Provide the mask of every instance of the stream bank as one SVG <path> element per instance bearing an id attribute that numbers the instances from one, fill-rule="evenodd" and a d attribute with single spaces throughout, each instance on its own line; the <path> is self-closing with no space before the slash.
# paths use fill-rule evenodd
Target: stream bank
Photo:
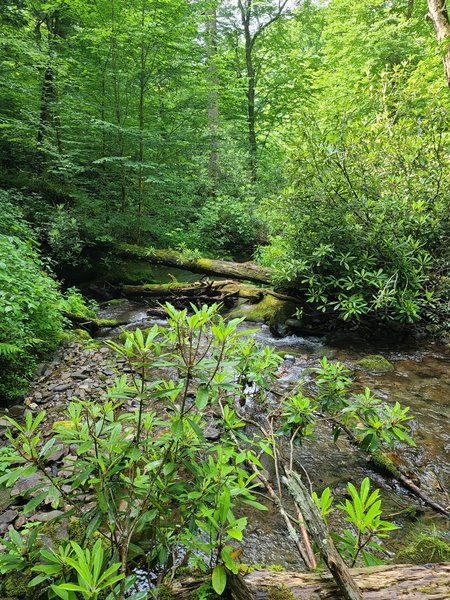
<path id="1" fill-rule="evenodd" d="M 448 410 L 450 394 L 449 348 L 431 343 L 425 347 L 408 350 L 403 343 L 396 344 L 395 340 L 377 339 L 370 344 L 354 336 L 337 336 L 326 338 L 293 336 L 274 337 L 268 326 L 259 323 L 253 335 L 258 342 L 275 347 L 285 355 L 279 371 L 275 391 L 267 400 L 276 405 L 278 394 L 285 394 L 302 378 L 308 383 L 311 371 L 323 355 L 346 364 L 352 371 L 357 391 L 368 386 L 381 397 L 409 405 L 414 416 L 413 433 L 418 448 L 409 448 L 398 457 L 420 476 L 420 486 L 447 507 L 449 503 L 446 492 L 450 477 L 448 454 L 450 447 L 450 434 L 447 421 L 443 416 Z M 50 422 L 62 419 L 61 414 L 72 397 L 97 399 L 125 368 L 104 345 L 106 339 L 117 337 L 122 329 L 131 329 L 165 323 L 148 315 L 146 305 L 139 302 L 120 301 L 101 307 L 99 317 L 106 319 L 115 319 L 128 324 L 120 328 L 106 328 L 99 331 L 97 339 L 81 344 L 67 341 L 55 354 L 52 360 L 36 378 L 32 391 L 23 404 L 10 407 L 9 412 L 17 418 L 27 406 L 34 412 L 44 409 L 49 413 Z M 401 547 L 420 523 L 445 531 L 447 524 L 445 520 L 417 505 L 404 489 L 371 469 L 363 453 L 355 450 L 344 438 L 334 445 L 328 426 L 320 425 L 313 440 L 307 440 L 295 456 L 308 472 L 317 492 L 330 485 L 338 501 L 344 498 L 347 481 L 359 482 L 367 475 L 382 491 L 384 510 L 400 527 L 385 546 L 391 556 Z M 248 564 L 278 564 L 289 569 L 301 569 L 302 565 L 280 518 L 275 510 L 264 513 L 248 510 L 249 523 L 242 547 L 241 561 Z M 391 368 L 381 371 L 364 369 L 358 363 L 363 358 L 374 354 L 383 356 Z M 6 501 L 0 523 L 3 530 L 17 519 L 13 508 L 8 508 Z M 257 417 L 262 408 L 252 406 L 252 418 Z M 339 528 L 341 523 L 331 523 Z"/>

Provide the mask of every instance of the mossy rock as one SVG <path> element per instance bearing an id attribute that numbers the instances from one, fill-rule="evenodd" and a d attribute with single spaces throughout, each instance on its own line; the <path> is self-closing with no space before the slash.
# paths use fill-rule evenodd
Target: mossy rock
<path id="1" fill-rule="evenodd" d="M 39 598 L 39 591 L 35 588 L 29 588 L 28 584 L 36 574 L 32 572 L 30 567 L 22 572 L 12 572 L 1 576 L 0 583 L 0 593 L 9 600 L 33 600 Z"/>
<path id="2" fill-rule="evenodd" d="M 268 594 L 268 600 L 295 600 L 295 596 L 293 594 L 288 588 L 284 586 L 278 587 L 270 587 Z"/>
<path id="3" fill-rule="evenodd" d="M 377 355 L 368 355 L 357 361 L 356 364 L 359 368 L 366 371 L 377 372 L 390 372 L 394 371 L 394 365 L 384 357 L 381 355 Z"/>
<path id="4" fill-rule="evenodd" d="M 399 564 L 408 563 L 419 564 L 450 562 L 450 543 L 437 533 L 431 532 L 421 534 L 413 541 L 401 549 L 396 556 L 394 562 Z"/>
<path id="5" fill-rule="evenodd" d="M 242 304 L 231 311 L 228 316 L 231 318 L 239 318 L 244 317 L 246 321 L 264 323 L 272 327 L 278 324 L 283 324 L 295 313 L 297 306 L 292 302 L 279 299 L 267 294 L 261 301 L 255 304 Z"/>
<path id="6" fill-rule="evenodd" d="M 66 331 L 65 330 L 63 339 L 69 342 L 78 343 L 82 344 L 89 341 L 90 342 L 92 338 L 89 332 L 80 328 Z"/>
<path id="7" fill-rule="evenodd" d="M 114 306 L 123 304 L 128 302 L 129 301 L 125 298 L 117 298 L 102 302 L 100 304 L 101 307 L 110 306 Z"/>

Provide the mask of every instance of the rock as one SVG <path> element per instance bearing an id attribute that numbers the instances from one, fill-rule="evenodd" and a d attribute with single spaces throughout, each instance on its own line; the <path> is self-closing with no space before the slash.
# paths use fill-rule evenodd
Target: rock
<path id="1" fill-rule="evenodd" d="M 48 458 L 48 461 L 53 462 L 58 462 L 66 455 L 66 451 L 65 447 L 61 446 L 55 448 L 55 450 L 52 455 Z"/>
<path id="2" fill-rule="evenodd" d="M 20 418 L 22 417 L 26 409 L 26 407 L 23 403 L 19 405 L 14 405 L 8 408 L 8 411 L 9 415 L 15 419 Z"/>
<path id="3" fill-rule="evenodd" d="M 19 514 L 18 511 L 17 511 L 13 509 L 9 509 L 4 512 L 0 515 L 0 527 L 3 525 L 7 525 L 13 522 Z"/>
<path id="4" fill-rule="evenodd" d="M 29 521 L 34 522 L 38 521 L 39 522 L 46 522 L 51 521 L 60 517 L 64 515 L 64 512 L 60 510 L 54 510 L 47 512 L 37 513 L 29 518 Z"/>
<path id="5" fill-rule="evenodd" d="M 11 496 L 17 496 L 22 495 L 38 485 L 42 485 L 43 481 L 44 481 L 41 475 L 37 473 L 35 473 L 28 476 L 20 477 L 15 483 L 11 491 Z"/>
<path id="6" fill-rule="evenodd" d="M 380 373 L 394 371 L 394 365 L 381 355 L 367 355 L 361 359 L 356 362 L 357 367 L 365 371 L 380 372 Z"/>
<path id="7" fill-rule="evenodd" d="M 73 379 L 78 380 L 84 380 L 88 378 L 90 376 L 87 374 L 85 374 L 81 372 L 77 372 L 72 375 L 72 377 Z"/>
<path id="8" fill-rule="evenodd" d="M 49 390 L 51 390 L 53 392 L 62 392 L 67 390 L 71 388 L 72 387 L 71 384 L 54 384 L 50 386 L 49 385 Z"/>
<path id="9" fill-rule="evenodd" d="M 221 433 L 221 431 L 213 425 L 209 424 L 205 429 L 203 433 L 204 433 L 204 437 L 208 440 L 213 441 L 220 439 Z"/>
<path id="10" fill-rule="evenodd" d="M 290 354 L 285 354 L 283 358 L 284 358 L 285 361 L 289 362 L 294 363 L 296 359 L 295 356 L 294 356 Z"/>
<path id="11" fill-rule="evenodd" d="M 4 511 L 10 506 L 12 502 L 10 490 L 5 487 L 3 486 L 4 485 L 0 486 L 0 511 Z"/>
<path id="12" fill-rule="evenodd" d="M 292 302 L 276 298 L 270 295 L 266 295 L 261 301 L 256 304 L 241 304 L 230 312 L 229 317 L 231 318 L 244 317 L 247 321 L 267 323 L 272 328 L 276 328 L 285 324 L 288 319 L 295 313 L 297 306 Z"/>
<path id="13" fill-rule="evenodd" d="M 27 518 L 22 514 L 20 514 L 17 518 L 14 524 L 15 529 L 19 529 L 23 527 L 23 525 L 27 522 Z"/>

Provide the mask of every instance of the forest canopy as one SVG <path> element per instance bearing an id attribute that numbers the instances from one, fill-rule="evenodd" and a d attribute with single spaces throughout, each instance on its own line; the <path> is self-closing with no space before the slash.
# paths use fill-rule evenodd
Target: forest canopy
<path id="1" fill-rule="evenodd" d="M 172 248 L 223 258 L 253 257 L 276 269 L 276 285 L 302 294 L 316 309 L 335 311 L 345 319 L 367 316 L 411 322 L 423 319 L 442 320 L 442 303 L 448 302 L 449 164 L 448 18 L 444 3 L 432 0 L 302 0 L 143 0 L 53 1 L 1 0 L 0 183 L 31 225 L 42 247 L 60 269 L 87 266 L 95 248 L 114 242 L 133 242 L 145 247 Z"/>

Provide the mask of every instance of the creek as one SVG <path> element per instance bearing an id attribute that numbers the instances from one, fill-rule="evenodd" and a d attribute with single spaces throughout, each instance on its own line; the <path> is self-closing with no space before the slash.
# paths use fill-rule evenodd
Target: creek
<path id="1" fill-rule="evenodd" d="M 449 506 L 450 465 L 448 459 L 450 447 L 450 429 L 448 420 L 450 401 L 450 348 L 435 343 L 391 338 L 362 339 L 352 332 L 346 332 L 326 338 L 289 336 L 275 338 L 266 325 L 250 324 L 258 330 L 252 334 L 259 343 L 275 347 L 284 354 L 285 359 L 281 366 L 275 388 L 277 395 L 269 395 L 269 406 L 276 404 L 278 395 L 287 393 L 302 379 L 307 385 L 312 368 L 316 367 L 323 356 L 343 362 L 352 372 L 355 391 L 361 391 L 367 386 L 382 399 L 408 406 L 414 418 L 411 424 L 412 434 L 417 446 L 393 450 L 392 459 L 398 460 L 420 479 L 420 487 L 444 506 Z M 446 530 L 448 523 L 444 518 L 417 505 L 417 501 L 396 482 L 371 469 L 364 454 L 350 445 L 343 437 L 334 445 L 329 427 L 323 424 L 318 427 L 315 435 L 296 451 L 295 460 L 302 464 L 317 492 L 330 485 L 337 500 L 345 498 L 347 481 L 358 485 L 366 475 L 382 492 L 384 515 L 400 527 L 383 546 L 391 556 L 407 540 L 418 523 L 433 526 L 442 531 Z M 301 568 L 302 564 L 277 511 L 269 507 L 269 512 L 247 511 L 249 522 L 242 550 L 241 562 L 251 564 L 277 564 L 293 569 Z M 139 302 L 124 301 L 120 303 L 101 307 L 100 318 L 115 319 L 128 322 L 125 328 L 147 327 L 164 321 L 148 318 L 146 305 Z M 363 370 L 357 366 L 358 360 L 372 354 L 382 355 L 394 366 L 391 371 L 380 373 Z M 99 332 L 100 339 L 117 336 L 117 330 L 110 329 Z M 414 517 L 401 511 L 412 506 L 419 506 Z M 253 418 L 261 413 L 261 407 L 249 406 Z M 336 518 L 330 525 L 340 529 L 344 525 Z"/>

